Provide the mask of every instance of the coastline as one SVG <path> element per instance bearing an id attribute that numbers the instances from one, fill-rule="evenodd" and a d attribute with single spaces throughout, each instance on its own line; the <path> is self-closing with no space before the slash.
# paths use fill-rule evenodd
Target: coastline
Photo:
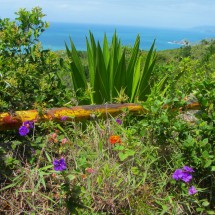
<path id="1" fill-rule="evenodd" d="M 54 50 L 65 50 L 65 43 L 70 44 L 69 39 L 71 37 L 75 45 L 77 50 L 86 51 L 86 37 L 89 37 L 89 31 L 92 32 L 96 40 L 99 40 L 101 44 L 105 33 L 109 41 L 110 41 L 115 31 L 120 39 L 123 46 L 133 46 L 136 38 L 139 33 L 140 36 L 140 48 L 143 50 L 149 50 L 150 46 L 155 38 L 156 42 L 155 46 L 157 50 L 165 50 L 179 48 L 185 44 L 185 41 L 189 41 L 189 44 L 195 44 L 200 42 L 201 40 L 206 39 L 215 38 L 215 33 L 209 33 L 206 31 L 198 31 L 195 29 L 172 29 L 158 28 L 135 26 L 121 26 L 107 25 L 85 24 L 63 23 L 51 23 L 49 28 L 42 34 L 40 38 L 44 48 Z"/>

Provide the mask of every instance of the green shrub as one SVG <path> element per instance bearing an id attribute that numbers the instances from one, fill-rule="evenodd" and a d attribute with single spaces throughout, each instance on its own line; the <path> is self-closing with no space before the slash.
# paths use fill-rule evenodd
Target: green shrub
<path id="1" fill-rule="evenodd" d="M 17 17 L 15 22 L 8 19 L 1 19 L 0 22 L 0 98 L 0 111 L 36 108 L 39 106 L 57 106 L 62 104 L 67 101 L 66 93 L 57 75 L 57 71 L 59 70 L 57 55 L 49 50 L 43 50 L 41 45 L 38 39 L 41 33 L 48 27 L 48 23 L 41 20 L 44 16 L 40 8 L 33 8 L 32 11 L 27 11 L 23 9 L 16 13 Z"/>

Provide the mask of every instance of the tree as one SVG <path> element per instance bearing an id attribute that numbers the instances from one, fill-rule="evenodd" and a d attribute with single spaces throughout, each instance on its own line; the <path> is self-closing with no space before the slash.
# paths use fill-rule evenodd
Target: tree
<path id="1" fill-rule="evenodd" d="M 45 15 L 42 13 L 42 9 L 38 7 L 34 7 L 31 11 L 26 11 L 26 9 L 20 9 L 18 12 L 14 13 L 18 16 L 17 17 L 14 21 L 10 21 L 10 19 L 6 18 L 0 20 L 0 42 L 1 40 L 0 49 L 0 54 L 2 55 L 6 55 L 6 57 L 10 56 L 14 56 L 16 54 L 28 54 L 33 50 L 31 50 L 39 41 L 39 39 L 38 39 L 42 32 L 44 32 L 46 28 L 50 25 L 46 22 L 42 20 Z"/>
<path id="2" fill-rule="evenodd" d="M 9 109 L 28 109 L 40 105 L 46 105 L 49 101 L 49 105 L 53 104 L 57 105 L 64 98 L 63 91 L 59 93 L 55 92 L 61 87 L 60 82 L 56 74 L 58 69 L 58 62 L 57 55 L 49 50 L 43 50 L 42 46 L 39 40 L 39 36 L 48 28 L 49 24 L 45 21 L 43 21 L 44 15 L 41 8 L 36 7 L 29 11 L 25 9 L 21 9 L 15 14 L 17 15 L 16 19 L 12 21 L 7 18 L 0 20 L 0 111 L 5 111 Z"/>

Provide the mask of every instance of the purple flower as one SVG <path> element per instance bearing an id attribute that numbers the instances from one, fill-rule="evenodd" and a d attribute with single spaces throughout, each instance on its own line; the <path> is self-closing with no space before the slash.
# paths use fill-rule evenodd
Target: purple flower
<path id="1" fill-rule="evenodd" d="M 62 171 L 66 169 L 67 168 L 66 165 L 65 160 L 66 159 L 62 158 L 59 160 L 55 159 L 53 163 L 54 167 L 54 170 L 57 171 Z"/>
<path id="2" fill-rule="evenodd" d="M 66 116 L 62 116 L 61 119 L 63 121 L 67 120 L 68 117 Z"/>
<path id="3" fill-rule="evenodd" d="M 118 117 L 116 120 L 116 124 L 117 122 L 120 126 L 122 123 L 122 122 Z"/>
<path id="4" fill-rule="evenodd" d="M 189 172 L 189 173 L 194 172 L 193 168 L 186 166 L 184 166 L 183 169 L 184 171 Z"/>
<path id="5" fill-rule="evenodd" d="M 25 126 L 21 126 L 19 129 L 19 133 L 21 136 L 25 136 L 29 133 L 29 129 Z"/>
<path id="6" fill-rule="evenodd" d="M 182 179 L 184 173 L 182 169 L 176 169 L 174 173 L 173 174 L 172 178 L 176 180 L 176 181 L 180 179 Z"/>
<path id="7" fill-rule="evenodd" d="M 192 175 L 188 172 L 183 172 L 181 180 L 187 183 L 192 179 Z"/>
<path id="8" fill-rule="evenodd" d="M 188 191 L 189 195 L 193 195 L 193 194 L 197 193 L 197 191 L 195 187 L 193 186 L 191 186 Z"/>
<path id="9" fill-rule="evenodd" d="M 176 180 L 177 182 L 177 180 L 181 180 L 187 183 L 192 179 L 192 175 L 188 172 L 187 172 L 182 169 L 176 169 L 174 173 L 173 174 L 172 178 Z"/>
<path id="10" fill-rule="evenodd" d="M 28 128 L 33 128 L 33 123 L 35 122 L 31 121 L 25 121 L 23 124 L 23 126 L 26 126 Z"/>

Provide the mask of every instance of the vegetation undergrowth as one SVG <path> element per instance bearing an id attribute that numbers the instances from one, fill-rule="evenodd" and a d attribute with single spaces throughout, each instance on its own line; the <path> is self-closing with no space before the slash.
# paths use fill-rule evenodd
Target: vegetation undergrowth
<path id="1" fill-rule="evenodd" d="M 215 113 L 214 48 L 214 41 L 202 42 L 201 46 L 205 45 L 201 56 L 196 57 L 192 51 L 198 48 L 186 46 L 177 50 L 170 60 L 165 59 L 169 53 L 157 53 L 157 60 L 149 54 L 138 49 L 138 37 L 133 51 L 123 50 L 115 34 L 110 49 L 105 38 L 103 52 L 98 42 L 97 48 L 93 37 L 90 33 L 91 47 L 88 41 L 89 55 L 96 51 L 95 58 L 89 56 L 89 65 L 86 59 L 86 55 L 77 51 L 71 41 L 72 50 L 66 46 L 67 56 L 43 49 L 38 39 L 40 34 L 49 25 L 41 19 L 45 17 L 40 8 L 35 8 L 31 11 L 19 10 L 16 22 L 5 19 L 0 20 L 0 111 L 10 112 L 12 118 L 15 110 L 34 108 L 44 114 L 45 108 L 104 102 L 116 102 L 137 101 L 147 110 L 144 114 L 136 116 L 129 113 L 126 109 L 116 117 L 107 114 L 103 119 L 96 115 L 91 120 L 79 122 L 62 117 L 61 122 L 49 121 L 44 122 L 32 121 L 26 121 L 16 130 L 1 130 L 0 137 L 0 214 L 141 214 L 215 214 Z M 116 82 L 99 83 L 96 87 L 97 80 L 96 75 L 107 75 L 111 78 L 116 64 L 121 78 L 123 68 L 129 69 L 132 75 L 136 74 L 132 82 L 137 88 L 141 76 L 149 69 L 148 77 L 139 86 L 145 81 L 148 89 L 142 97 L 134 92 L 138 92 L 138 88 L 126 90 L 126 84 L 114 88 Z M 186 110 L 187 105 L 197 101 L 200 105 L 198 110 Z M 111 83 L 113 88 L 106 95 L 102 91 Z M 78 77 L 82 77 L 83 88 L 78 82 Z M 111 55 L 114 49 L 117 53 Z M 99 85 L 104 84 L 103 89 Z"/>

